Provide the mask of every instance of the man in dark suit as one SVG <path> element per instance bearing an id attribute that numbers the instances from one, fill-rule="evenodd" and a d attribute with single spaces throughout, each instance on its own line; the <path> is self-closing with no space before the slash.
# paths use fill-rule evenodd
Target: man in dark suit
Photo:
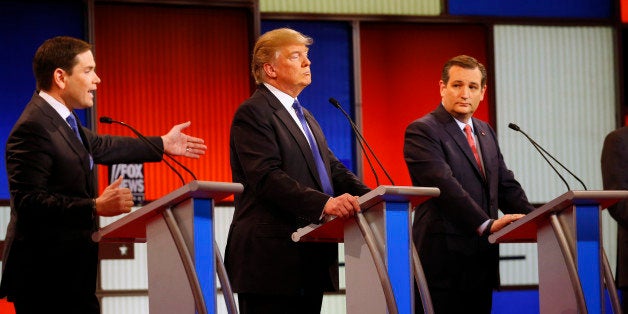
<path id="1" fill-rule="evenodd" d="M 300 227 L 319 222 L 324 216 L 331 215 L 347 219 L 360 209 L 356 197 L 370 191 L 331 152 L 321 129 L 312 115 L 298 104 L 297 97 L 302 90 L 311 83 L 310 62 L 308 58 L 308 48 L 313 39 L 291 29 L 284 28 L 267 32 L 259 38 L 254 48 L 252 69 L 258 88 L 238 109 L 231 124 L 230 152 L 233 180 L 244 185 L 243 193 L 235 196 L 235 211 L 228 238 L 225 261 L 234 291 L 238 293 L 240 313 L 320 313 L 323 292 L 338 289 L 338 274 L 337 245 L 333 243 L 294 243 L 290 234 Z"/>
<path id="2" fill-rule="evenodd" d="M 422 262 L 436 313 L 491 313 L 492 291 L 498 284 L 498 245 L 488 244 L 487 235 L 520 218 L 533 209 L 520 185 L 506 166 L 499 148 L 495 132 L 487 123 L 472 117 L 486 91 L 486 71 L 483 65 L 471 57 L 462 55 L 449 60 L 444 66 L 440 83 L 441 104 L 432 112 L 413 122 L 407 127 L 405 135 L 404 156 L 413 184 L 417 186 L 431 186 L 440 188 L 440 196 L 423 203 L 415 209 L 413 227 L 413 238 Z M 421 313 L 420 300 L 416 293 L 417 312 Z M 498 220 L 498 209 L 507 214 Z"/>
<path id="3" fill-rule="evenodd" d="M 8 296 L 8 300 L 13 302 L 17 313 L 100 313 L 99 304 L 95 294 L 99 245 L 91 240 L 91 235 L 96 229 L 98 216 L 113 216 L 129 212 L 133 204 L 131 191 L 120 186 L 123 178 L 118 178 L 97 198 L 93 164 L 133 163 L 161 160 L 162 156 L 138 139 L 127 137 L 101 136 L 79 125 L 73 110 L 93 107 L 93 96 L 101 79 L 95 74 L 95 64 L 90 45 L 82 40 L 69 37 L 56 37 L 45 41 L 38 49 L 32 62 L 38 89 L 11 131 L 6 146 L 6 163 L 10 190 L 11 218 L 7 229 L 0 297 Z M 148 138 L 163 151 L 176 155 L 198 158 L 206 149 L 202 139 L 191 137 L 181 132 L 190 122 L 174 126 L 165 136 Z"/>
<path id="4" fill-rule="evenodd" d="M 608 134 L 605 139 L 601 157 L 601 162 L 603 182 L 603 186 L 605 190 L 628 190 L 628 127 L 624 126 Z M 628 200 L 622 200 L 608 208 L 609 213 L 618 222 L 616 272 L 616 278 L 617 288 L 621 290 L 622 294 L 622 309 L 623 313 L 628 313 Z"/>

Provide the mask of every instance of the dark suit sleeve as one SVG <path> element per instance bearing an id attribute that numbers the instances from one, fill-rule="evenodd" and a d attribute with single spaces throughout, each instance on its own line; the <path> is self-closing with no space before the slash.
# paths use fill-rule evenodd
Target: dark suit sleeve
<path id="1" fill-rule="evenodd" d="M 27 121 L 15 127 L 7 142 L 6 161 L 13 204 L 24 223 L 28 221 L 37 220 L 42 222 L 59 220 L 66 221 L 91 221 L 91 214 L 92 200 L 84 192 L 85 187 L 76 187 L 85 179 L 82 170 L 76 171 L 81 165 L 75 154 L 61 152 L 59 142 L 52 138 L 49 131 L 41 124 Z"/>
<path id="2" fill-rule="evenodd" d="M 419 121 L 415 121 L 407 127 L 405 135 L 404 150 L 404 157 L 414 186 L 439 187 L 441 196 L 433 200 L 446 219 L 469 232 L 477 232 L 477 228 L 490 218 L 487 214 L 473 199 L 454 176 L 450 162 L 452 152 L 458 150 L 454 145 L 453 141 L 442 141 L 443 134 L 439 134 L 438 127 Z"/>
<path id="3" fill-rule="evenodd" d="M 89 169 L 84 169 L 76 154 L 66 151 L 67 145 L 51 128 L 36 122 L 26 121 L 16 126 L 7 143 L 7 169 L 13 201 L 22 221 L 37 220 L 42 222 L 57 220 L 88 223 L 92 218 L 93 197 L 86 188 L 92 176 L 88 175 Z M 91 144 L 94 162 L 100 164 L 144 162 L 161 160 L 161 155 L 157 154 L 144 143 L 137 139 L 129 137 L 99 136 L 83 127 L 83 132 Z M 163 144 L 159 136 L 150 139 L 163 151 Z"/>
<path id="4" fill-rule="evenodd" d="M 300 151 L 297 146 L 287 147 L 289 140 L 289 134 L 283 133 L 272 112 L 269 112 L 268 105 L 245 103 L 236 113 L 232 122 L 231 133 L 232 168 L 235 181 L 241 183 L 255 195 L 259 201 L 269 204 L 275 204 L 274 208 L 285 212 L 290 215 L 310 222 L 318 220 L 325 204 L 329 200 L 329 196 L 303 183 L 311 180 L 303 157 L 299 157 Z M 296 161 L 303 161 L 299 164 L 294 164 Z M 248 190 L 244 194 L 249 195 Z"/>
<path id="5" fill-rule="evenodd" d="M 605 190 L 628 190 L 628 129 L 624 128 L 617 131 L 611 132 L 605 139 L 602 152 L 601 161 L 603 184 Z M 608 208 L 610 214 L 623 228 L 628 228 L 628 201 L 622 200 Z"/>
<path id="6" fill-rule="evenodd" d="M 162 161 L 164 149 L 161 137 L 153 136 L 145 137 L 155 145 L 150 145 L 137 138 L 121 136 L 97 135 L 88 129 L 84 129 L 86 135 L 90 140 L 92 148 L 92 152 L 95 163 L 100 164 L 107 165 L 119 163 L 134 163 L 155 162 Z"/>

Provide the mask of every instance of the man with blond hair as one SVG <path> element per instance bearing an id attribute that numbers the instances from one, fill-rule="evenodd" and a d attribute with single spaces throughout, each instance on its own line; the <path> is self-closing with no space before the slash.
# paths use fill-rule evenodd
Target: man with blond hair
<path id="1" fill-rule="evenodd" d="M 252 72 L 258 86 L 252 96 L 240 105 L 233 119 L 230 137 L 230 155 L 233 180 L 244 185 L 243 193 L 235 197 L 235 212 L 229 232 L 225 262 L 234 290 L 238 295 L 240 313 L 320 313 L 323 292 L 338 290 L 338 249 L 336 243 L 294 243 L 290 236 L 297 228 L 318 222 L 326 216 L 351 217 L 360 210 L 357 197 L 370 190 L 336 158 L 329 148 L 320 126 L 309 112 L 301 106 L 297 98 L 301 91 L 311 83 L 310 61 L 308 57 L 308 46 L 312 44 L 312 39 L 292 29 L 280 28 L 266 33 L 259 38 L 254 48 Z"/>

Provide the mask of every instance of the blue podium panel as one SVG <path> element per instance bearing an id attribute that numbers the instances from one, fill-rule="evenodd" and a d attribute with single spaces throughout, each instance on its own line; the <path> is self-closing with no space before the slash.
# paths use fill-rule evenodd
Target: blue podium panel
<path id="1" fill-rule="evenodd" d="M 210 199 L 193 199 L 193 205 L 194 217 L 193 221 L 194 237 L 194 257 L 195 267 L 208 313 L 216 313 L 216 296 L 215 271 L 214 246 L 213 207 L 213 201 Z"/>
<path id="2" fill-rule="evenodd" d="M 292 235 L 292 240 L 296 242 L 344 242 L 346 290 L 346 313 L 385 313 L 395 305 L 398 313 L 414 314 L 414 297 L 411 225 L 411 214 L 412 208 L 425 201 L 440 194 L 439 189 L 427 187 L 380 186 L 358 198 L 363 213 L 356 216 L 356 219 L 344 219 L 334 218 L 322 224 L 312 224 L 296 230 Z"/>
<path id="3" fill-rule="evenodd" d="M 599 215 L 600 209 L 598 205 L 575 205 L 576 231 L 576 255 L 578 274 L 580 279 L 587 308 L 590 313 L 598 313 L 603 312 L 603 296 L 602 283 L 603 277 L 601 273 L 600 250 L 600 224 Z"/>
<path id="4" fill-rule="evenodd" d="M 411 213 L 408 202 L 385 202 L 386 240 L 386 255 L 385 259 L 390 279 L 399 313 L 413 313 L 413 283 L 411 253 Z"/>
<path id="5" fill-rule="evenodd" d="M 224 199 L 243 190 L 243 186 L 238 183 L 200 181 L 196 180 L 125 216 L 94 233 L 92 239 L 99 242 L 147 242 L 149 313 L 179 314 L 188 313 L 217 313 L 215 270 L 223 270 L 218 252 L 215 248 L 213 218 L 215 201 Z M 223 281 L 223 272 L 219 271 L 218 276 L 223 284 L 223 290 L 230 291 L 227 281 Z M 235 304 L 230 297 L 227 308 L 235 308 Z"/>
<path id="6" fill-rule="evenodd" d="M 628 199 L 628 191 L 622 190 L 588 191 L 569 191 L 533 211 L 524 217 L 488 237 L 491 243 L 510 243 L 537 242 L 538 252 L 539 294 L 539 307 L 541 313 L 576 313 L 585 310 L 589 313 L 601 313 L 605 312 L 604 281 L 604 273 L 612 277 L 610 268 L 605 267 L 603 261 L 604 256 L 601 243 L 600 211 L 614 204 L 619 200 Z M 611 297 L 616 300 L 616 294 L 611 291 Z M 618 302 L 611 302 L 618 306 Z"/>

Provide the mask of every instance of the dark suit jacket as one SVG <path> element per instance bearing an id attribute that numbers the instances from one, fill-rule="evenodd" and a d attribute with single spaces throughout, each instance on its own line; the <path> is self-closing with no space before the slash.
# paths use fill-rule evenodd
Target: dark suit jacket
<path id="1" fill-rule="evenodd" d="M 480 287 L 491 288 L 498 285 L 498 246 L 489 244 L 486 237 L 478 235 L 477 228 L 489 218 L 496 219 L 498 209 L 505 213 L 527 213 L 533 209 L 520 185 L 515 179 L 513 174 L 506 166 L 498 146 L 495 131 L 486 123 L 473 117 L 473 123 L 481 152 L 486 180 L 480 173 L 472 152 L 464 134 L 453 118 L 440 104 L 433 112 L 413 122 L 407 127 L 405 135 L 404 154 L 413 185 L 419 186 L 438 187 L 441 195 L 424 203 L 415 209 L 415 215 L 413 225 L 413 238 L 419 252 L 429 286 L 446 289 L 475 289 Z"/>
<path id="2" fill-rule="evenodd" d="M 6 244 L 3 260 L 3 274 L 0 289 L 0 296 L 32 295 L 61 293 L 65 297 L 77 298 L 83 295 L 94 295 L 96 286 L 98 245 L 91 240 L 91 233 L 95 230 L 97 217 L 92 213 L 92 199 L 96 197 L 94 175 L 90 170 L 89 153 L 93 156 L 94 162 L 102 164 L 159 161 L 162 157 L 156 154 L 138 139 L 125 137 L 99 136 L 85 128 L 79 128 L 85 147 L 64 120 L 43 98 L 35 94 L 12 129 L 6 145 L 6 164 L 9 181 L 11 209 L 11 218 L 7 229 Z M 163 149 L 163 144 L 160 138 L 149 139 Z"/>
<path id="3" fill-rule="evenodd" d="M 623 127 L 608 134 L 604 142 L 601 158 L 602 173 L 603 179 L 603 186 L 605 190 L 624 190 L 628 189 L 628 127 Z M 608 208 L 609 213 L 618 223 L 617 246 L 617 264 L 616 279 L 618 287 L 624 289 L 628 289 L 628 200 L 623 200 Z"/>
<path id="4" fill-rule="evenodd" d="M 239 107 L 232 121 L 230 140 L 230 157 L 233 180 L 244 185 L 243 193 L 235 196 L 235 211 L 227 242 L 225 262 L 235 292 L 266 294 L 298 294 L 308 290 L 316 292 L 338 289 L 337 248 L 336 243 L 294 243 L 290 237 L 296 229 L 318 221 L 330 196 L 323 193 L 311 150 L 304 135 L 283 105 L 265 86 L 260 85 L 251 97 Z M 304 114 L 317 141 L 336 195 L 347 193 L 361 195 L 369 191 L 331 152 L 320 127 L 312 115 L 305 109 Z"/>

